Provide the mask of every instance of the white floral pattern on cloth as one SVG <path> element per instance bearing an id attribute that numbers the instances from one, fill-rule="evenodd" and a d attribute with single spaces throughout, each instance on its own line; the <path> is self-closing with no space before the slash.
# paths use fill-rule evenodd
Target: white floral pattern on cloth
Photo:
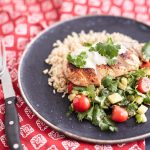
<path id="1" fill-rule="evenodd" d="M 150 0 L 0 0 L 0 38 L 4 38 L 7 49 L 7 61 L 8 67 L 10 71 L 13 82 L 14 87 L 17 95 L 17 107 L 20 123 L 20 134 L 22 145 L 24 150 L 65 150 L 106 150 L 145 150 L 145 143 L 143 140 L 126 144 L 110 145 L 104 145 L 90 144 L 78 141 L 71 140 L 60 133 L 53 130 L 44 123 L 33 114 L 29 107 L 25 104 L 19 91 L 18 85 L 17 70 L 19 62 L 23 52 L 29 41 L 45 28 L 58 21 L 63 20 L 69 19 L 75 16 L 90 14 L 98 14 L 109 15 L 122 16 L 136 19 L 150 25 Z M 0 150 L 9 150 L 7 143 L 6 136 L 4 133 L 4 120 L 5 108 L 2 89 L 0 84 Z"/>

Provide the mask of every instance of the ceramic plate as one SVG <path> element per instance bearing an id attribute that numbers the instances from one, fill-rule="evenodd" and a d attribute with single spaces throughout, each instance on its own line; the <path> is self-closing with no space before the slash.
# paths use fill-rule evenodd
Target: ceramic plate
<path id="1" fill-rule="evenodd" d="M 90 30 L 97 32 L 105 30 L 110 33 L 114 32 L 118 32 L 123 33 L 141 42 L 145 42 L 150 40 L 150 27 L 139 22 L 134 21 L 129 19 L 119 17 L 105 16 L 86 16 L 59 23 L 47 29 L 43 32 L 30 43 L 25 52 L 22 58 L 19 69 L 19 85 L 23 96 L 25 101 L 35 114 L 47 124 L 54 129 L 65 134 L 65 135 L 78 140 L 82 140 L 87 142 L 100 143 L 118 143 L 127 142 L 144 138 L 150 136 L 150 109 L 147 113 L 148 121 L 144 124 L 136 125 L 134 119 L 131 119 L 124 123 L 118 125 L 119 131 L 115 133 L 109 132 L 102 132 L 99 128 L 92 125 L 87 121 L 79 122 L 74 114 L 69 117 L 66 116 L 67 110 L 68 112 L 69 102 L 66 96 L 63 100 L 60 94 L 53 94 L 53 90 L 52 87 L 48 86 L 47 80 L 47 76 L 43 75 L 42 71 L 48 67 L 44 62 L 47 57 L 51 51 L 53 43 L 57 40 L 62 40 L 68 35 L 72 32 L 79 32 L 83 29 L 86 33 Z"/>

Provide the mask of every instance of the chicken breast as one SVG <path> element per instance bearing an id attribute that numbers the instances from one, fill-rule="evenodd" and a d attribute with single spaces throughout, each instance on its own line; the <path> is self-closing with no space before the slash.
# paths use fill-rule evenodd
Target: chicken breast
<path id="1" fill-rule="evenodd" d="M 133 53 L 133 50 L 127 50 L 126 52 L 118 56 L 117 62 L 116 64 L 111 66 L 105 65 L 98 65 L 96 66 L 96 70 L 92 68 L 78 68 L 71 64 L 66 61 L 64 63 L 64 73 L 67 79 L 74 84 L 80 86 L 84 86 L 93 85 L 91 84 L 98 86 L 101 84 L 101 80 L 108 75 L 110 75 L 114 77 L 117 77 L 126 74 L 131 71 L 136 70 L 141 64 L 138 53 L 136 52 Z"/>

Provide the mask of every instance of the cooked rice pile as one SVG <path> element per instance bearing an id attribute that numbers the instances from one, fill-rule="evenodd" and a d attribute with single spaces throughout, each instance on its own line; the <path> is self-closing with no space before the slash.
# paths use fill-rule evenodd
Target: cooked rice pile
<path id="1" fill-rule="evenodd" d="M 142 45 L 138 41 L 134 40 L 128 36 L 124 35 L 120 33 L 114 33 L 110 34 L 105 31 L 101 32 L 96 32 L 90 31 L 89 33 L 85 33 L 84 31 L 79 32 L 81 33 L 77 33 L 73 32 L 72 35 L 68 35 L 64 40 L 62 43 L 60 40 L 55 41 L 57 42 L 53 44 L 54 48 L 51 53 L 45 61 L 46 63 L 50 65 L 50 69 L 47 69 L 43 71 L 44 74 L 48 74 L 49 75 L 48 82 L 49 85 L 54 87 L 54 89 L 58 92 L 66 92 L 67 88 L 67 80 L 64 75 L 63 70 L 63 63 L 66 58 L 68 53 L 73 51 L 77 49 L 79 47 L 83 45 L 83 43 L 88 42 L 94 44 L 100 42 L 105 42 L 109 36 L 110 37 L 113 39 L 113 42 L 120 42 L 124 44 L 128 47 L 132 47 L 136 49 L 141 49 Z"/>

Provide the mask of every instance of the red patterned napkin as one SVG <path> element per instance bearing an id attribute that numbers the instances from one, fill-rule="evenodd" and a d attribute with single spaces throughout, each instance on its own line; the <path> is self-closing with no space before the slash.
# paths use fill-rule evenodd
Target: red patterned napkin
<path id="1" fill-rule="evenodd" d="M 58 21 L 71 18 L 74 16 L 90 14 L 102 14 L 106 15 L 108 14 L 112 15 L 123 16 L 137 19 L 146 23 L 150 25 L 150 0 L 0 0 L 0 38 L 3 37 L 6 41 L 8 61 L 7 62 L 10 72 L 18 100 L 17 104 L 17 108 L 20 122 L 20 132 L 21 140 L 24 150 L 62 150 L 77 150 L 119 150 L 119 149 L 126 150 L 145 150 L 145 142 L 143 141 L 134 142 L 126 144 L 108 145 L 104 145 L 90 144 L 70 139 L 52 129 L 35 116 L 29 108 L 24 102 L 19 91 L 17 77 L 17 70 L 20 58 L 24 49 L 31 39 L 35 36 L 42 30 L 48 26 Z M 6 137 L 4 133 L 4 117 L 5 109 L 3 95 L 2 90 L 0 90 L 0 150 L 6 149 L 5 150 L 9 149 L 7 143 Z"/>

